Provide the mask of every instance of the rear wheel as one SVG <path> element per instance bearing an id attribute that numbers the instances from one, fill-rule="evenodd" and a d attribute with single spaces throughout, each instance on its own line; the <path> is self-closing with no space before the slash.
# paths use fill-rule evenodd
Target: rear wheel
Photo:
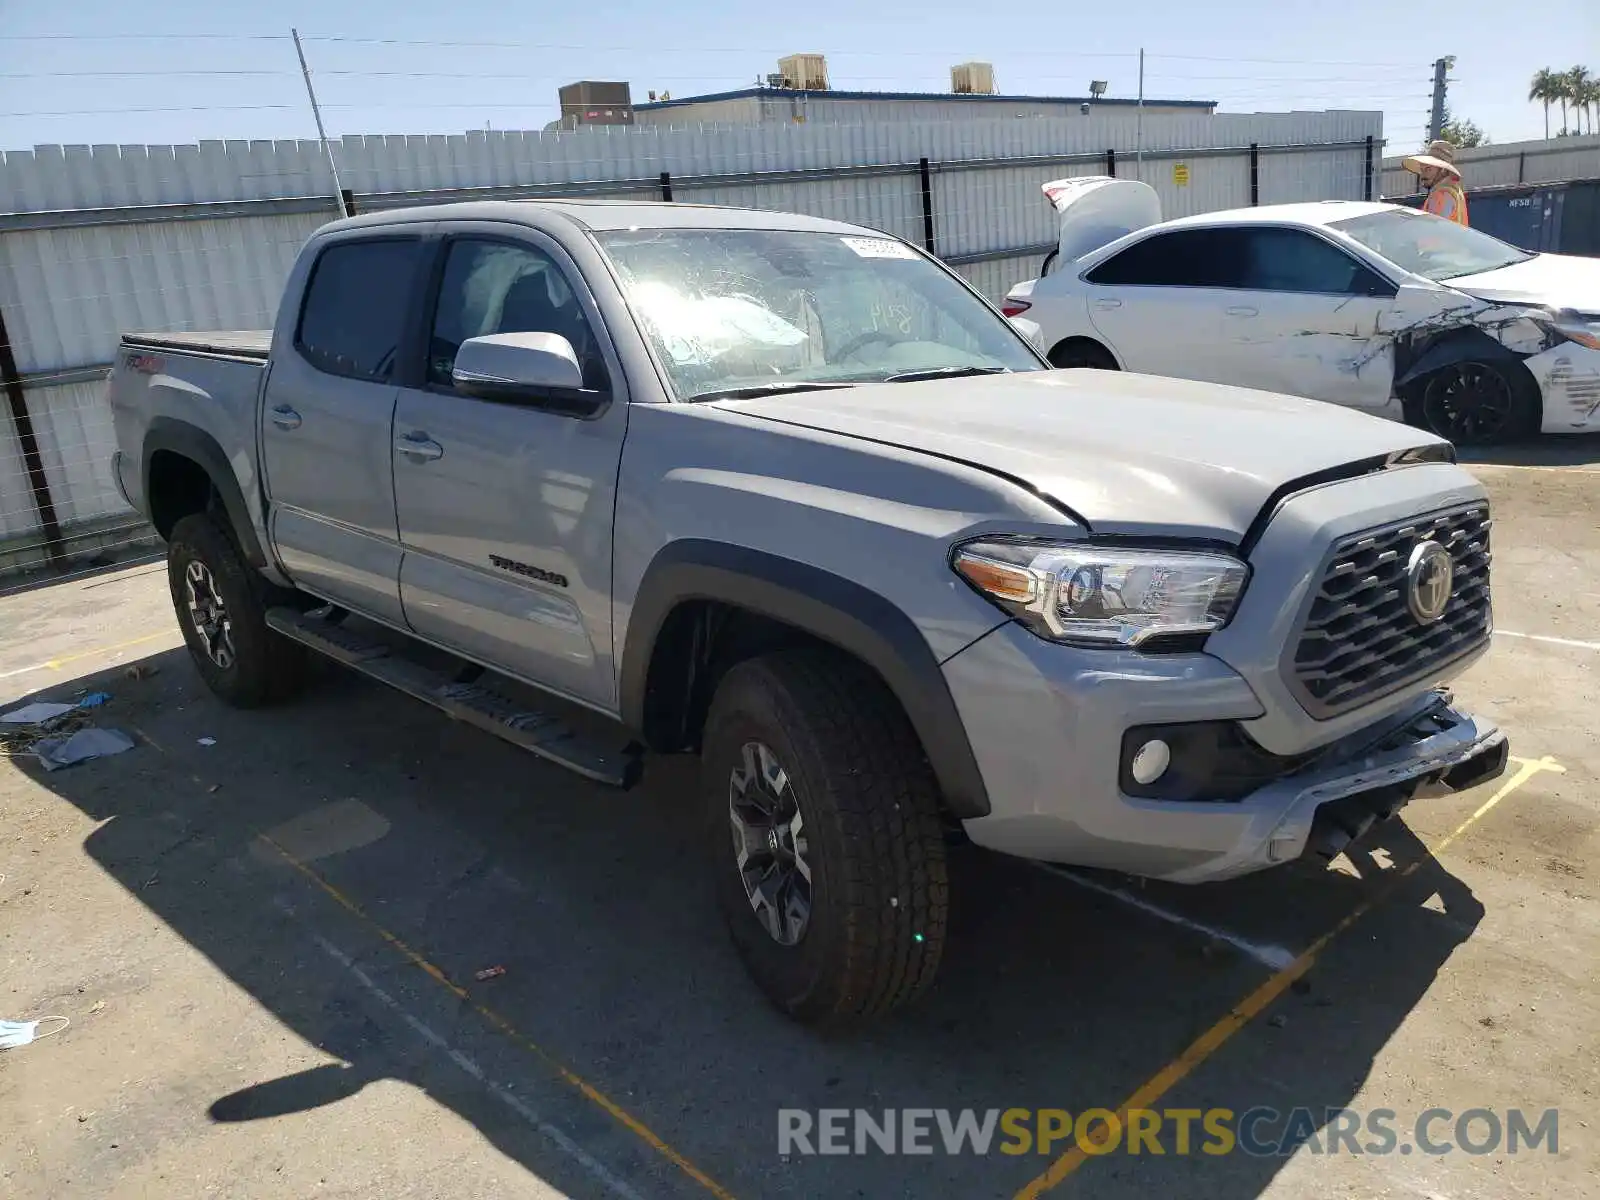
<path id="1" fill-rule="evenodd" d="M 1411 421 L 1459 445 L 1485 445 L 1527 436 L 1537 430 L 1540 418 L 1540 403 L 1536 384 L 1523 368 L 1469 360 L 1444 367 L 1425 376 L 1411 390 L 1407 405 Z"/>
<path id="2" fill-rule="evenodd" d="M 1083 368 L 1114 371 L 1119 369 L 1118 364 L 1107 348 L 1092 339 L 1084 338 L 1072 338 L 1057 344 L 1051 351 L 1048 358 L 1052 366 L 1059 368 Z"/>
<path id="3" fill-rule="evenodd" d="M 882 1014 L 914 998 L 932 982 L 943 950 L 948 906 L 945 848 L 932 772 L 899 704 L 875 676 L 848 659 L 823 651 L 796 649 L 737 664 L 720 682 L 708 716 L 702 753 L 702 781 L 708 844 L 718 898 L 736 947 L 755 980 L 777 1007 L 801 1022 L 829 1026 Z"/>
<path id="4" fill-rule="evenodd" d="M 293 603 L 297 595 L 272 586 L 248 565 L 227 530 L 209 513 L 197 513 L 178 520 L 167 540 L 169 584 L 178 621 L 194 664 L 208 687 L 228 704 L 245 709 L 287 698 L 300 688 L 309 667 L 306 649 L 274 633 L 265 623 L 265 610 L 274 603 Z"/>

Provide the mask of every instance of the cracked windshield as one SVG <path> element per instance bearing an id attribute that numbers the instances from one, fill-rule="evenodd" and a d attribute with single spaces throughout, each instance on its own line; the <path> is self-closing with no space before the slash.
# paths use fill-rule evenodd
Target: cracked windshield
<path id="1" fill-rule="evenodd" d="M 895 239 L 816 232 L 673 229 L 613 231 L 597 235 L 613 264 L 679 399 L 700 400 L 863 383 L 1043 369 L 1043 365 L 1008 323 L 938 267 Z"/>

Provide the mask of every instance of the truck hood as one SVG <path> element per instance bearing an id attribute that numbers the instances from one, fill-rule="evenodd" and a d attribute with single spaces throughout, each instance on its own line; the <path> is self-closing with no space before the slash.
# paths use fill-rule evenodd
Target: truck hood
<path id="1" fill-rule="evenodd" d="M 1600 259 L 1551 254 L 1539 254 L 1527 260 L 1491 271 L 1443 280 L 1444 285 L 1480 299 L 1505 303 L 1517 303 L 1561 309 L 1571 309 L 1588 314 L 1600 314 Z"/>
<path id="2" fill-rule="evenodd" d="M 1082 520 L 1096 533 L 1195 537 L 1238 543 L 1274 492 L 1309 476 L 1442 441 L 1410 427 L 1328 404 L 1270 393 L 1176 379 L 1117 372 L 1064 370 L 863 386 L 717 403 L 732 412 L 917 450 L 992 471 L 1030 486 Z"/>

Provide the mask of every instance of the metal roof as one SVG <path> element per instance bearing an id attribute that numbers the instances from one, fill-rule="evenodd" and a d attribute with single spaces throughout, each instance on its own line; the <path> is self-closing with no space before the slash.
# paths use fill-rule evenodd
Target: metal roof
<path id="1" fill-rule="evenodd" d="M 783 89 L 760 87 L 750 87 L 729 91 L 634 104 L 634 112 L 660 110 L 701 103 L 760 97 L 795 97 L 803 99 L 881 101 L 939 101 L 1056 104 L 1078 106 L 1088 103 L 1093 107 L 1138 107 L 1139 100 L 1126 98 L 1002 95 L 974 93 L 934 93 Z M 1178 100 L 1145 98 L 1144 107 L 1215 109 L 1219 102 L 1214 100 Z"/>

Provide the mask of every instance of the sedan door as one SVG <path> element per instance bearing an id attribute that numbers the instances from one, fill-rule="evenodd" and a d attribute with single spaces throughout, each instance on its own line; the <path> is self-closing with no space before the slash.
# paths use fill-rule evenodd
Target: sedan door
<path id="1" fill-rule="evenodd" d="M 1243 225 L 1216 231 L 1227 242 L 1229 259 L 1237 265 L 1237 287 L 1223 311 L 1221 349 L 1232 365 L 1232 381 L 1248 386 L 1362 408 L 1381 409 L 1389 402 L 1394 376 L 1393 340 L 1388 331 L 1398 288 L 1336 244 L 1312 230 L 1285 226 Z"/>
<path id="2" fill-rule="evenodd" d="M 1231 365 L 1218 346 L 1223 312 L 1233 301 L 1232 293 L 1222 286 L 1228 279 L 1227 264 L 1221 256 L 1215 230 L 1188 228 L 1151 233 L 1087 268 L 1082 277 L 1086 286 L 1089 319 L 1125 370 L 1215 382 L 1230 382 Z"/>
<path id="3" fill-rule="evenodd" d="M 421 385 L 401 389 L 395 415 L 393 447 L 396 510 L 404 555 L 399 585 L 406 618 L 416 633 L 442 646 L 592 706 L 610 710 L 616 704 L 611 632 L 611 542 L 616 480 L 628 413 L 619 366 L 601 336 L 598 311 L 574 264 L 553 240 L 528 229 L 489 225 L 457 228 L 441 248 L 445 258 L 431 314 L 428 357 Z M 611 403 L 594 417 L 580 418 L 534 404 L 476 399 L 455 392 L 450 376 L 461 341 L 481 334 L 546 331 L 567 337 L 578 354 L 586 388 L 612 391 Z"/>

